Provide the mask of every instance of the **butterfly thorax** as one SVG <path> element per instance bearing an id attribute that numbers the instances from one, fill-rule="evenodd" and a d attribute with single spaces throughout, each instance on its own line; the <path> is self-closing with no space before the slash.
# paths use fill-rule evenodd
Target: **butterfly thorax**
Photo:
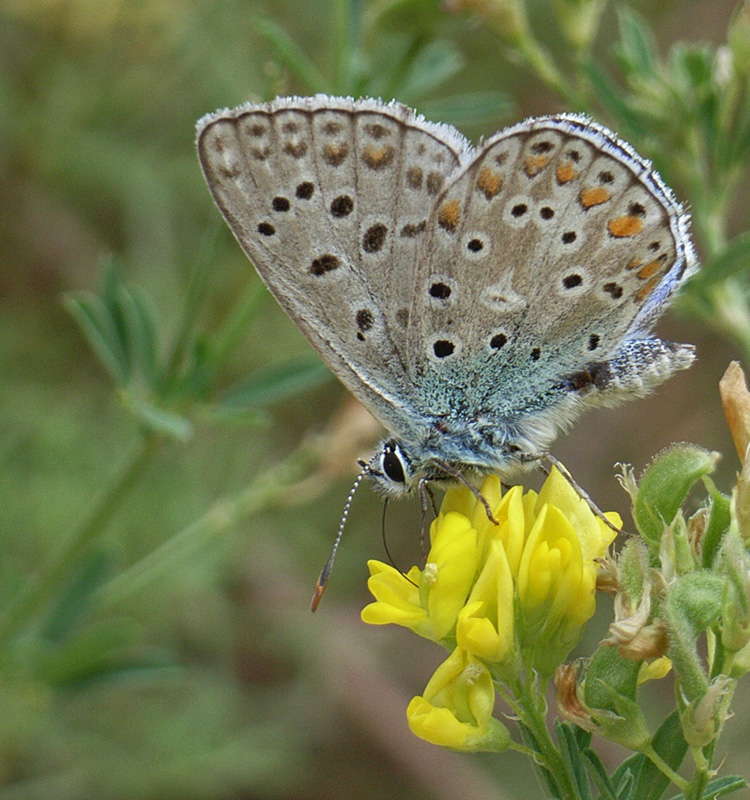
<path id="1" fill-rule="evenodd" d="M 479 419 L 469 424 L 455 425 L 444 419 L 438 419 L 409 439 L 393 437 L 384 440 L 373 455 L 369 463 L 369 473 L 377 488 L 386 494 L 402 494 L 411 492 L 424 482 L 467 480 L 490 473 L 497 473 L 506 476 L 527 468 L 541 457 L 554 434 L 553 430 L 539 430 L 536 437 L 530 438 L 527 431 L 523 431 L 515 424 L 498 425 L 497 419 L 484 421 Z"/>

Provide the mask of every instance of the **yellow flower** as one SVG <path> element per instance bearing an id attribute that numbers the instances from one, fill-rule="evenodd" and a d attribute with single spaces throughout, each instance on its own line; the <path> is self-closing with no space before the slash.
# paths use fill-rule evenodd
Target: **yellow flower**
<path id="1" fill-rule="evenodd" d="M 423 571 L 413 567 L 405 577 L 392 567 L 377 561 L 367 562 L 371 575 L 367 585 L 376 600 L 362 610 L 362 620 L 372 624 L 394 623 L 410 628 L 419 635 L 440 642 L 453 631 L 459 611 L 464 606 L 476 574 L 478 563 L 477 533 L 465 515 L 450 510 L 432 524 L 432 546 Z"/>
<path id="2" fill-rule="evenodd" d="M 377 601 L 364 608 L 361 618 L 373 624 L 400 624 L 451 649 L 457 644 L 464 651 L 490 664 L 520 663 L 518 657 L 545 676 L 551 675 L 576 642 L 582 626 L 595 611 L 596 559 L 604 555 L 615 534 L 589 507 L 557 469 L 553 469 L 538 494 L 516 485 L 504 494 L 497 476 L 487 477 L 480 490 L 499 524 L 490 522 L 483 503 L 466 487 L 458 486 L 447 490 L 439 515 L 431 527 L 431 549 L 424 569 L 411 568 L 406 580 L 397 570 L 379 562 L 369 562 L 371 576 L 367 584 Z M 611 522 L 619 524 L 618 515 L 611 515 Z"/>
<path id="3" fill-rule="evenodd" d="M 666 676 L 672 670 L 672 661 L 666 656 L 662 656 L 650 662 L 644 660 L 641 664 L 637 680 L 639 686 L 651 680 L 660 679 Z"/>
<path id="4" fill-rule="evenodd" d="M 510 566 L 502 542 L 495 540 L 490 542 L 487 554 L 481 571 L 472 590 L 467 603 L 458 613 L 456 640 L 460 647 L 489 662 L 504 662 L 514 645 L 514 627 L 513 612 L 514 586 Z"/>
<path id="5" fill-rule="evenodd" d="M 495 700 L 495 691 L 490 673 L 483 663 L 457 647 L 452 653 L 437 669 L 425 688 L 424 695 L 413 698 L 407 709 L 407 717 L 410 728 L 418 736 L 436 745 L 464 751 L 491 750 L 497 752 L 506 749 L 510 742 L 510 735 L 506 727 L 492 716 Z"/>

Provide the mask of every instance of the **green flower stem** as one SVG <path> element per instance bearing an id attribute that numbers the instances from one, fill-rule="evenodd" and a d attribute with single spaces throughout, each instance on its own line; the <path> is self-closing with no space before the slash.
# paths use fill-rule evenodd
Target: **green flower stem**
<path id="1" fill-rule="evenodd" d="M 532 752 L 535 763 L 539 763 L 552 775 L 557 784 L 559 800 L 578 800 L 579 796 L 575 788 L 562 756 L 555 744 L 546 724 L 546 710 L 542 688 L 534 680 L 531 687 L 524 686 L 513 704 L 514 709 L 522 722 L 529 730 L 540 750 Z"/>
<path id="2" fill-rule="evenodd" d="M 570 82 L 566 80 L 544 48 L 532 36 L 524 36 L 517 44 L 518 51 L 531 70 L 535 72 L 539 79 L 560 96 L 570 105 L 575 108 L 581 106 L 580 97 L 571 87 Z"/>
<path id="3" fill-rule="evenodd" d="M 659 755 L 649 743 L 646 747 L 640 749 L 640 752 L 650 760 L 670 781 L 680 789 L 686 797 L 691 784 L 674 771 Z"/>
<path id="4" fill-rule="evenodd" d="M 138 449 L 122 472 L 100 499 L 78 531 L 60 545 L 36 575 L 32 577 L 0 620 L 0 651 L 20 631 L 28 625 L 58 587 L 81 552 L 105 530 L 110 520 L 124 499 L 140 479 L 155 453 L 163 441 L 163 437 L 153 434 L 147 434 L 143 438 Z"/>
<path id="5" fill-rule="evenodd" d="M 705 789 L 711 777 L 710 766 L 713 753 L 713 747 L 710 747 L 710 754 L 707 758 L 700 748 L 691 748 L 691 752 L 696 766 L 696 770 L 691 780 L 686 788 L 682 789 L 685 800 L 703 800 Z"/>
<path id="6" fill-rule="evenodd" d="M 99 608 L 114 605 L 134 595 L 144 587 L 169 571 L 173 564 L 222 534 L 241 520 L 280 503 L 289 504 L 290 495 L 294 494 L 294 500 L 308 499 L 310 492 L 298 492 L 295 487 L 308 476 L 312 467 L 319 457 L 319 448 L 301 447 L 285 461 L 261 475 L 243 491 L 232 497 L 219 499 L 205 514 L 100 588 L 95 595 Z M 317 487 L 311 486 L 310 491 L 315 491 Z"/>

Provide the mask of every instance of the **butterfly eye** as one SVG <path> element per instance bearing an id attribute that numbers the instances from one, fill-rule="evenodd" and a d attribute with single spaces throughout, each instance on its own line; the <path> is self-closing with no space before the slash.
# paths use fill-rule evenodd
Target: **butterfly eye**
<path id="1" fill-rule="evenodd" d="M 405 483 L 406 479 L 403 466 L 401 459 L 395 450 L 391 447 L 387 447 L 384 452 L 382 458 L 382 469 L 386 476 L 395 483 Z"/>

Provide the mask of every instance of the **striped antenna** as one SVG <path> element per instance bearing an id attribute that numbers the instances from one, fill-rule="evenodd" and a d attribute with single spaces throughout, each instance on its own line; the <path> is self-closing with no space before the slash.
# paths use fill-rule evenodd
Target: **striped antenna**
<path id="1" fill-rule="evenodd" d="M 361 461 L 362 469 L 356 478 L 345 503 L 340 522 L 334 543 L 327 561 L 321 572 L 316 584 L 311 604 L 311 611 L 315 612 L 318 606 L 327 585 L 328 581 L 347 520 L 353 498 L 362 480 L 371 470 L 370 465 Z"/>

